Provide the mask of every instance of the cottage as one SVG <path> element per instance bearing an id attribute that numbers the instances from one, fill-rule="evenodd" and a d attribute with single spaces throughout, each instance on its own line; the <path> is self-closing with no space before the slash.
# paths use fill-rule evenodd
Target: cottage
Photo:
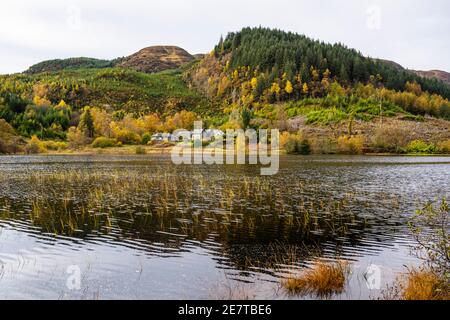
<path id="1" fill-rule="evenodd" d="M 173 135 L 168 133 L 157 133 L 153 135 L 151 140 L 155 142 L 168 142 L 173 141 Z"/>
<path id="2" fill-rule="evenodd" d="M 164 141 L 164 138 L 162 133 L 157 133 L 153 135 L 152 136 L 151 141 L 156 142 L 160 142 Z"/>
<path id="3" fill-rule="evenodd" d="M 218 139 L 224 137 L 225 133 L 221 130 L 215 129 L 206 129 L 208 130 L 204 130 L 203 135 L 203 139 L 208 140 L 214 139 Z"/>

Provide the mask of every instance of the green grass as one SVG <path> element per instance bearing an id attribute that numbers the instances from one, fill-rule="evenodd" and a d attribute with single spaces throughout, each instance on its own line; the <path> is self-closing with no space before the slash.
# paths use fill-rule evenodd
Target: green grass
<path id="1" fill-rule="evenodd" d="M 344 120 L 348 118 L 348 114 L 345 112 L 339 109 L 335 108 L 331 108 L 329 109 L 323 109 L 315 111 L 312 111 L 307 114 L 307 123 L 310 124 L 321 124 L 328 125 L 333 123 L 337 123 Z"/>
<path id="2" fill-rule="evenodd" d="M 284 107 L 287 118 L 293 118 L 301 116 L 306 117 L 308 124 L 315 124 L 328 125 L 348 120 L 353 116 L 356 120 L 371 121 L 378 116 L 393 117 L 402 114 L 406 118 L 416 121 L 421 121 L 423 117 L 411 115 L 400 107 L 392 103 L 385 101 L 380 103 L 370 99 L 360 99 L 356 98 L 342 99 L 338 102 L 329 100 L 330 98 L 309 98 L 301 100 L 278 105 L 270 104 L 264 105 L 255 112 L 256 117 L 273 120 L 276 120 L 279 106 Z"/>
<path id="3" fill-rule="evenodd" d="M 194 90 L 189 89 L 183 80 L 181 71 L 175 70 L 154 74 L 147 74 L 120 68 L 107 68 L 103 69 L 88 69 L 66 70 L 49 73 L 42 73 L 34 75 L 13 75 L 0 77 L 0 89 L 7 88 L 27 97 L 31 100 L 33 96 L 33 88 L 37 83 L 47 87 L 47 97 L 52 103 L 56 104 L 62 99 L 74 108 L 79 109 L 88 105 L 101 107 L 107 105 L 114 110 L 124 110 L 128 112 L 140 113 L 147 112 L 172 113 L 184 109 L 190 110 L 200 113 L 208 112 L 211 108 L 206 98 Z"/>

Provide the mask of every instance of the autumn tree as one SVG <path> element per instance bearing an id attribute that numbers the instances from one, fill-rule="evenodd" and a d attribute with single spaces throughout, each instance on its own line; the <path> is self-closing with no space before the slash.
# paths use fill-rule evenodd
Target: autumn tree
<path id="1" fill-rule="evenodd" d="M 293 91 L 293 87 L 292 83 L 288 80 L 287 80 L 285 88 L 286 93 L 290 96 L 291 95 Z"/>
<path id="2" fill-rule="evenodd" d="M 87 137 L 92 138 L 94 137 L 95 129 L 94 124 L 94 120 L 91 112 L 91 108 L 89 107 L 85 107 L 84 111 L 81 117 L 79 125 L 79 129 L 84 132 Z"/>
<path id="3" fill-rule="evenodd" d="M 143 117 L 143 121 L 145 130 L 150 133 L 155 133 L 161 130 L 163 125 L 162 126 L 162 122 L 160 118 L 157 114 L 151 114 Z"/>

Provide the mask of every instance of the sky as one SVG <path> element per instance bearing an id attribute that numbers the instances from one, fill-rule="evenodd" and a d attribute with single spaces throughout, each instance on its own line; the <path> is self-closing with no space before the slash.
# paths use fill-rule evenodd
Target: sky
<path id="1" fill-rule="evenodd" d="M 0 0 L 0 74 L 22 72 L 30 66 L 43 60 L 81 56 L 108 59 L 129 55 L 145 47 L 153 45 L 178 45 L 193 54 L 210 52 L 221 36 L 248 26 L 263 26 L 304 34 L 312 38 L 332 43 L 340 42 L 361 51 L 364 55 L 396 61 L 407 68 L 419 70 L 436 69 L 450 71 L 450 1 L 444 0 L 287 0 L 228 0 L 224 1 L 204 0 L 132 0 L 122 1 L 70 0 L 66 1 L 50 0 Z"/>

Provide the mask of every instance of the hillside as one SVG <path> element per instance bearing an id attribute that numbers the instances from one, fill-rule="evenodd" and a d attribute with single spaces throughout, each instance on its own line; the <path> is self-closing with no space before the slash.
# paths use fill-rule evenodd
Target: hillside
<path id="1" fill-rule="evenodd" d="M 147 73 L 157 73 L 165 70 L 176 69 L 187 63 L 188 63 L 196 59 L 185 50 L 175 46 L 154 46 L 152 47 L 145 48 L 130 56 L 123 58 L 121 62 L 117 64 L 117 66 L 132 69 L 136 71 Z"/>
<path id="2" fill-rule="evenodd" d="M 237 33 L 230 33 L 225 39 L 221 39 L 213 52 L 188 72 L 187 77 L 193 86 L 228 109 L 234 109 L 239 106 L 254 109 L 264 109 L 266 105 L 300 101 L 302 106 L 300 112 L 304 113 L 308 109 L 323 108 L 325 113 L 330 113 L 330 106 L 342 113 L 337 118 L 345 119 L 352 116 L 355 110 L 368 109 L 371 113 L 362 116 L 367 118 L 380 113 L 380 100 L 395 113 L 402 110 L 413 115 L 429 115 L 446 118 L 450 118 L 450 86 L 438 80 L 423 78 L 405 69 L 393 62 L 368 58 L 355 50 L 339 44 L 332 45 L 310 39 L 302 35 L 263 28 L 247 28 Z"/>
<path id="3" fill-rule="evenodd" d="M 5 132 L 3 142 L 36 135 L 41 139 L 54 139 L 66 141 L 78 147 L 92 143 L 95 138 L 106 138 L 105 145 L 149 143 L 149 134 L 162 131 L 171 132 L 178 128 L 191 128 L 195 120 L 202 119 L 209 126 L 225 129 L 242 128 L 275 128 L 292 133 L 300 131 L 310 134 L 311 141 L 333 141 L 335 146 L 339 139 L 357 136 L 369 150 L 404 151 L 413 138 L 438 145 L 450 139 L 450 87 L 441 81 L 421 77 L 393 62 L 368 58 L 340 44 L 333 45 L 313 40 L 301 35 L 263 28 L 246 28 L 221 40 L 210 54 L 194 57 L 181 48 L 163 46 L 146 48 L 129 57 L 110 61 L 85 58 L 47 61 L 32 67 L 28 73 L 0 76 L 0 119 L 4 120 L 3 127 Z M 396 147 L 380 147 L 379 143 L 372 145 L 372 140 L 388 124 L 384 137 L 403 137 Z M 323 150 L 318 152 L 333 153 L 337 148 Z M 1 148 L 11 151 L 9 142 Z M 108 67 L 111 62 L 116 67 Z"/>
<path id="4" fill-rule="evenodd" d="M 450 73 L 444 71 L 438 70 L 433 70 L 429 71 L 412 71 L 419 75 L 419 76 L 431 79 L 438 79 L 450 85 Z"/>
<path id="5" fill-rule="evenodd" d="M 407 82 L 417 82 L 423 90 L 440 95 L 445 98 L 450 98 L 450 86 L 434 79 L 423 78 L 406 70 L 402 70 L 392 63 L 365 57 L 357 51 L 340 44 L 328 44 L 308 38 L 302 35 L 263 28 L 246 28 L 236 33 L 231 33 L 215 47 L 214 54 L 217 65 L 213 66 L 210 59 L 197 69 L 207 73 L 204 77 L 220 77 L 220 81 L 226 76 L 232 78 L 245 67 L 247 70 L 244 75 L 250 78 L 255 77 L 258 84 L 253 94 L 255 99 L 259 100 L 266 90 L 270 90 L 274 82 L 283 78 L 293 84 L 304 84 L 313 80 L 321 82 L 324 78 L 336 80 L 343 85 L 351 86 L 356 83 L 377 82 L 389 89 L 400 91 L 404 89 Z M 289 98 L 297 99 L 302 96 L 293 93 Z"/>
<path id="6" fill-rule="evenodd" d="M 0 92 L 3 98 L 8 91 L 22 99 L 25 105 L 32 103 L 36 96 L 42 99 L 48 100 L 50 104 L 58 104 L 62 99 L 75 110 L 88 106 L 98 106 L 113 110 L 122 110 L 135 113 L 146 112 L 159 112 L 163 114 L 181 110 L 187 108 L 192 109 L 205 107 L 207 103 L 205 99 L 195 91 L 188 88 L 184 82 L 180 71 L 171 71 L 155 74 L 147 74 L 119 68 L 107 68 L 102 70 L 90 69 L 64 70 L 48 74 L 44 73 L 32 75 L 23 74 L 8 76 L 0 76 Z"/>
<path id="7" fill-rule="evenodd" d="M 112 60 L 106 60 L 81 57 L 77 58 L 59 59 L 49 60 L 41 62 L 32 66 L 23 73 L 30 74 L 35 74 L 47 72 L 56 72 L 65 70 L 86 69 L 100 69 L 116 67 L 120 67 L 146 73 L 156 73 L 168 70 L 177 69 L 186 64 L 194 60 L 202 57 L 202 55 L 193 56 L 183 49 L 175 46 L 151 46 L 143 49 L 129 56 Z"/>
<path id="8" fill-rule="evenodd" d="M 400 71 L 408 71 L 418 76 L 429 79 L 436 79 L 442 81 L 447 84 L 450 85 L 450 73 L 444 71 L 438 70 L 424 71 L 410 70 L 406 69 L 401 65 L 395 62 L 387 60 L 379 59 L 377 59 L 377 60 L 387 64 L 389 64 L 395 68 Z"/>
<path id="9" fill-rule="evenodd" d="M 80 58 L 57 59 L 44 61 L 34 65 L 24 72 L 30 74 L 36 74 L 46 72 L 55 72 L 64 70 L 77 69 L 97 69 L 113 67 L 117 61 L 113 60 L 103 60 L 91 58 L 80 57 Z"/>

